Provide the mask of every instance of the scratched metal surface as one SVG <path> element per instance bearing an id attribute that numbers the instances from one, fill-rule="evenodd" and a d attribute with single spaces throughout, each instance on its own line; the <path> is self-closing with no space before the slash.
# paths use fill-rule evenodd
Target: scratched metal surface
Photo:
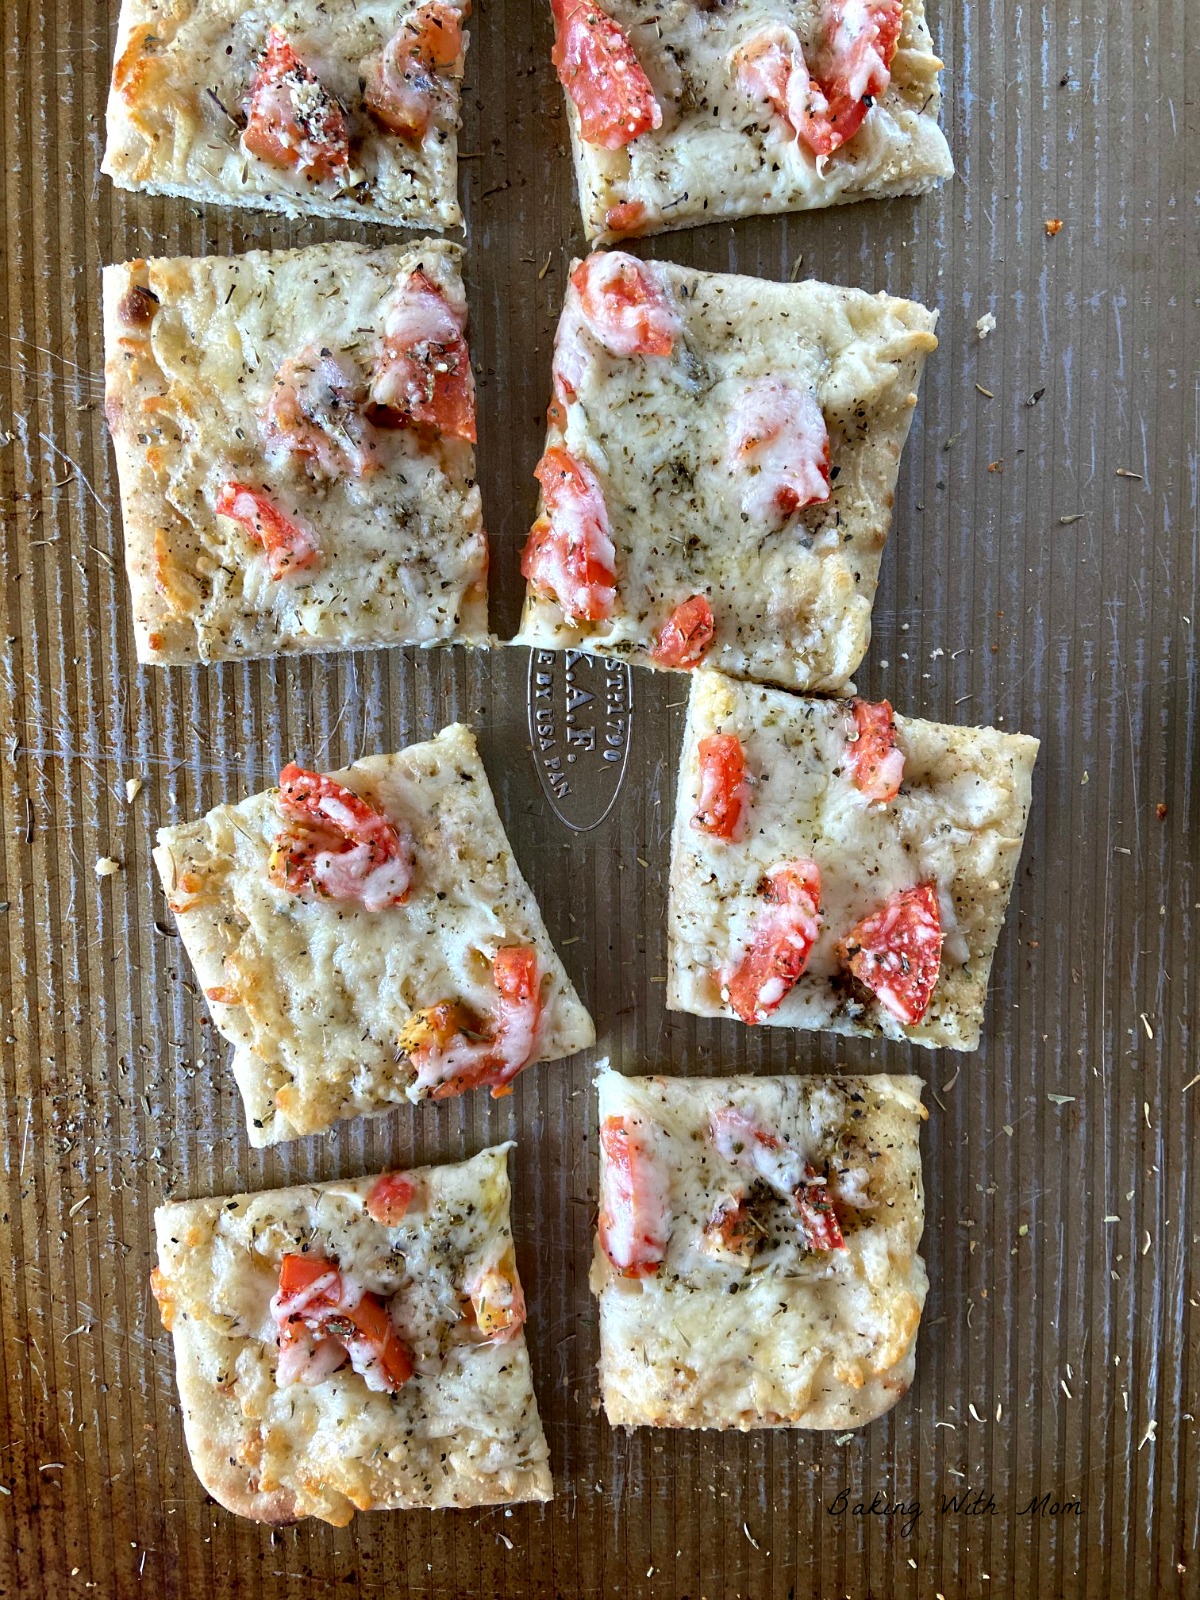
<path id="1" fill-rule="evenodd" d="M 133 254 L 217 251 L 359 233 L 116 195 L 97 170 L 116 0 L 10 0 L 1 8 L 5 354 L 0 369 L 1 1006 L 0 1322 L 0 1594 L 7 1596 L 648 1596 L 1174 1596 L 1197 1593 L 1196 1178 L 1188 1163 L 1197 1110 L 1196 778 L 1197 460 L 1197 16 L 1189 1 L 931 2 L 933 32 L 950 67 L 945 117 L 960 175 L 939 197 L 666 237 L 648 251 L 699 265 L 785 277 L 791 270 L 930 300 L 943 318 L 903 468 L 864 687 L 912 713 L 1017 727 L 1043 738 L 1032 825 L 996 972 L 983 1049 L 962 1059 L 682 1020 L 663 1011 L 665 866 L 681 684 L 638 676 L 630 773 L 612 816 L 591 834 L 572 835 L 551 815 L 527 753 L 524 653 L 382 654 L 193 672 L 136 670 L 100 398 L 100 265 Z M 585 1285 L 593 1201 L 591 1061 L 531 1071 L 499 1106 L 472 1097 L 261 1154 L 248 1150 L 231 1082 L 150 879 L 152 827 L 260 785 L 291 755 L 328 765 L 427 735 L 454 715 L 474 723 L 517 852 L 613 1058 L 626 1069 L 919 1068 L 929 1081 L 926 1256 L 932 1281 L 914 1391 L 887 1420 L 854 1437 L 614 1435 L 594 1413 L 595 1320 Z M 234 1520 L 204 1499 L 183 1451 L 169 1349 L 146 1293 L 152 1208 L 162 1199 L 458 1156 L 509 1133 L 517 1136 L 516 1223 L 536 1370 L 560 1494 L 550 1508 L 362 1517 L 346 1531 L 310 1524 L 272 1534 Z M 514 554 L 528 521 L 563 265 L 579 241 L 543 0 L 481 0 L 469 62 L 463 172 L 474 349 L 480 367 L 482 477 L 495 552 L 495 626 L 511 632 L 519 602 Z M 830 1514 L 840 1493 L 922 1506 L 907 1535 L 896 1518 Z M 1082 1504 L 1081 1515 L 1021 1515 L 1041 1494 Z M 970 1489 L 995 1511 L 942 1513 L 940 1497 Z M 92 872 L 102 854 L 123 865 L 103 883 Z"/>

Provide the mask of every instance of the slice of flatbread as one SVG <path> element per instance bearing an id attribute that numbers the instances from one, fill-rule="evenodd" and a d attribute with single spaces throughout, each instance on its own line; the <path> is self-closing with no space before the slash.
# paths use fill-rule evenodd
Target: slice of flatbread
<path id="1" fill-rule="evenodd" d="M 522 1066 L 568 1056 L 594 1042 L 594 1028 L 549 940 L 535 901 L 513 857 L 470 729 L 453 724 L 433 739 L 396 754 L 366 758 L 330 776 L 410 840 L 411 883 L 403 902 L 378 906 L 280 882 L 278 845 L 289 836 L 278 788 L 214 809 L 198 822 L 160 829 L 154 860 L 218 1030 L 236 1046 L 234 1063 L 253 1145 L 259 1146 L 322 1131 L 338 1120 L 485 1084 L 502 1093 Z M 505 1043 L 496 964 L 500 951 L 530 951 L 534 1010 L 516 1018 L 527 1030 L 515 1047 Z M 445 1027 L 442 1055 L 429 1049 L 438 1027 Z"/>
<path id="2" fill-rule="evenodd" d="M 600 1386 L 606 1413 L 612 1425 L 747 1429 L 772 1426 L 836 1429 L 859 1427 L 890 1409 L 913 1382 L 916 1335 L 928 1283 L 918 1247 L 925 1220 L 918 1132 L 924 1118 L 920 1080 L 912 1077 L 834 1077 L 626 1078 L 609 1070 L 598 1078 L 601 1151 L 599 1230 L 590 1281 L 600 1303 Z"/>
<path id="3" fill-rule="evenodd" d="M 377 249 L 342 242 L 238 257 L 137 261 L 105 269 L 106 411 L 118 465 L 138 658 L 168 664 L 390 645 L 487 642 L 487 546 L 475 473 L 472 423 L 457 423 L 470 437 L 441 434 L 371 400 L 393 364 L 388 338 L 392 318 L 412 300 L 466 323 L 459 246 L 430 240 Z M 239 485 L 284 519 L 303 548 L 298 562 L 271 548 L 271 531 L 222 498 Z M 459 345 L 464 392 L 474 395 L 465 344 Z"/>
<path id="4" fill-rule="evenodd" d="M 812 862 L 819 871 L 819 931 L 800 977 L 782 994 L 766 994 L 767 1014 L 744 1020 L 848 1034 L 873 1034 L 963 1050 L 977 1049 L 993 954 L 1007 908 L 1031 802 L 1031 777 L 1039 741 L 987 728 L 954 727 L 896 715 L 882 702 L 903 765 L 899 791 L 891 799 L 872 799 L 856 782 L 854 765 L 859 741 L 857 703 L 813 700 L 701 672 L 694 675 L 681 760 L 670 877 L 668 1006 L 703 1016 L 734 1015 L 730 982 L 770 912 L 770 877 L 791 862 Z M 935 982 L 920 1020 L 906 1022 L 853 974 L 854 931 L 890 903 L 917 889 L 928 894 L 929 914 L 941 924 L 940 963 L 934 954 Z M 731 838 L 705 828 L 701 744 L 708 739 L 735 739 L 744 765 L 740 818 Z M 900 989 L 907 981 L 911 952 L 897 939 L 895 973 Z"/>
<path id="5" fill-rule="evenodd" d="M 459 86 L 467 42 L 461 26 L 470 7 L 455 0 L 374 0 L 368 5 L 296 0 L 267 5 L 250 0 L 122 0 L 107 115 L 108 142 L 102 168 L 119 187 L 265 210 L 443 229 L 462 223 L 456 188 Z"/>
<path id="6" fill-rule="evenodd" d="M 505 1145 L 487 1150 L 467 1161 L 398 1174 L 162 1205 L 155 1216 L 159 1265 L 152 1280 L 164 1324 L 172 1333 L 187 1448 L 200 1483 L 227 1510 L 262 1522 L 283 1523 L 310 1516 L 342 1526 L 359 1510 L 483 1505 L 552 1498 L 552 1484 L 522 1326 L 526 1310 L 513 1255 Z M 319 1294 L 296 1293 L 294 1283 L 316 1279 Z"/>
<path id="7" fill-rule="evenodd" d="M 814 282 L 775 283 L 738 275 L 710 274 L 611 252 L 575 264 L 556 337 L 553 406 L 540 475 L 544 490 L 523 566 L 530 584 L 518 641 L 538 648 L 578 648 L 652 666 L 707 664 L 734 674 L 808 690 L 844 692 L 869 643 L 871 614 L 902 449 L 909 431 L 925 357 L 936 346 L 934 313 L 913 302 Z M 662 640 L 679 606 L 706 609 L 708 637 L 697 636 L 693 654 L 663 654 Z M 561 482 L 564 455 L 588 483 L 587 519 L 571 524 L 572 505 L 548 506 Z M 578 553 L 591 536 L 592 574 L 608 565 L 611 588 L 593 582 L 589 612 Z M 571 543 L 557 562 L 546 561 L 544 544 Z"/>
<path id="8" fill-rule="evenodd" d="M 836 0 L 723 0 L 720 5 L 684 0 L 603 0 L 603 11 L 624 34 L 631 57 L 625 77 L 645 73 L 645 87 L 659 110 L 659 126 L 652 127 L 652 110 L 630 124 L 638 133 L 615 147 L 585 136 L 580 112 L 570 92 L 566 100 L 584 228 L 589 239 L 604 242 L 742 216 L 806 210 L 864 199 L 924 193 L 954 173 L 950 150 L 938 124 L 941 62 L 934 53 L 921 0 L 905 0 L 885 91 L 864 96 L 866 115 L 851 137 L 827 154 L 818 154 L 792 124 L 779 81 L 773 104 L 766 95 L 771 70 L 761 53 L 783 45 L 775 65 L 801 57 L 820 70 L 818 45 L 839 13 L 862 21 L 888 4 L 845 5 Z M 738 64 L 758 54 L 764 70 L 757 88 L 747 84 Z M 564 0 L 554 8 L 568 14 L 579 10 Z M 795 111 L 798 84 L 789 97 Z"/>

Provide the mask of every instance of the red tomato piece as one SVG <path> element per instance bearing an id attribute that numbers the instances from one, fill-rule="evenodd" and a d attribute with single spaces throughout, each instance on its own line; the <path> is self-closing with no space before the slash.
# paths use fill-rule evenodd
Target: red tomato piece
<path id="1" fill-rule="evenodd" d="M 672 302 L 649 267 L 620 250 L 594 253 L 576 267 L 570 281 L 578 295 L 583 316 L 591 331 L 610 353 L 623 357 L 638 355 L 670 356 L 679 330 L 679 319 Z"/>
<path id="2" fill-rule="evenodd" d="M 601 1246 L 609 1261 L 622 1276 L 636 1278 L 655 1274 L 663 1261 L 670 1232 L 670 1212 L 666 1177 L 634 1120 L 613 1116 L 605 1119 L 600 1134 L 602 1154 L 601 1197 L 598 1230 Z"/>
<path id="3" fill-rule="evenodd" d="M 711 1116 L 710 1133 L 716 1150 L 722 1157 L 758 1178 L 793 1207 L 808 1249 L 828 1250 L 844 1248 L 843 1235 L 826 1185 L 814 1167 L 772 1129 L 763 1127 L 756 1119 L 736 1106 L 719 1107 Z"/>
<path id="4" fill-rule="evenodd" d="M 288 1301 L 303 1298 L 305 1306 L 333 1306 L 339 1303 L 341 1296 L 341 1278 L 337 1266 L 318 1253 L 286 1253 L 282 1258 L 280 1274 L 280 1293 Z M 317 1285 L 323 1285 L 318 1293 L 314 1293 Z"/>
<path id="5" fill-rule="evenodd" d="M 919 1022 L 927 1011 L 938 979 L 943 938 L 936 886 L 926 883 L 893 895 L 884 906 L 861 921 L 840 945 L 840 955 L 851 972 L 903 1025 L 912 1026 Z"/>
<path id="6" fill-rule="evenodd" d="M 615 553 L 600 485 L 589 467 L 560 446 L 549 446 L 534 472 L 541 484 L 546 514 L 535 523 L 522 556 L 522 572 L 534 589 L 556 600 L 568 620 L 601 621 L 611 616 L 615 601 Z"/>
<path id="7" fill-rule="evenodd" d="M 607 210 L 605 216 L 605 227 L 608 233 L 621 237 L 635 236 L 642 232 L 646 219 L 646 208 L 644 202 L 636 199 L 618 203 Z"/>
<path id="8" fill-rule="evenodd" d="M 297 894 L 310 890 L 334 900 L 358 901 L 370 912 L 407 901 L 413 873 L 413 848 L 410 835 L 375 807 L 328 776 L 289 764 L 280 775 L 278 806 L 289 826 L 277 837 L 270 861 L 271 879 L 279 886 Z"/>
<path id="9" fill-rule="evenodd" d="M 844 1248 L 844 1237 L 825 1181 L 821 1179 L 810 1163 L 806 1168 L 806 1181 L 795 1190 L 794 1198 L 799 1221 L 809 1247 L 814 1250 L 832 1250 Z"/>
<path id="10" fill-rule="evenodd" d="M 402 425 L 429 429 L 442 436 L 476 442 L 474 379 L 464 332 L 465 319 L 461 309 L 451 305 L 442 289 L 418 266 L 390 301 L 385 316 L 383 346 L 371 381 L 371 400 Z"/>
<path id="11" fill-rule="evenodd" d="M 364 99 L 368 109 L 385 128 L 410 141 L 420 142 L 439 113 L 444 116 L 453 109 L 453 86 L 445 80 L 457 75 L 453 70 L 463 54 L 462 16 L 456 8 L 432 0 L 403 21 L 379 57 L 365 66 Z"/>
<path id="12" fill-rule="evenodd" d="M 887 802 L 894 798 L 899 790 L 904 775 L 904 753 L 896 747 L 894 714 L 889 701 L 873 703 L 855 699 L 851 706 L 857 737 L 848 745 L 847 758 L 852 782 L 870 802 Z"/>
<path id="13" fill-rule="evenodd" d="M 821 874 L 815 861 L 800 858 L 775 869 L 766 880 L 763 892 L 766 903 L 755 922 L 752 944 L 727 979 L 729 1002 L 736 1014 L 747 1024 L 758 1024 L 776 1010 L 804 972 L 820 929 Z"/>
<path id="14" fill-rule="evenodd" d="M 747 801 L 744 749 L 736 734 L 711 734 L 701 739 L 698 748 L 700 787 L 698 808 L 692 820 L 694 826 L 714 837 L 729 840 L 737 835 Z"/>
<path id="15" fill-rule="evenodd" d="M 551 0 L 557 38 L 551 55 L 562 85 L 576 106 L 582 140 L 614 151 L 636 138 L 662 126 L 662 113 L 650 83 L 623 28 L 598 5 L 587 0 Z"/>
<path id="16" fill-rule="evenodd" d="M 380 1176 L 367 1194 L 365 1205 L 368 1215 L 376 1222 L 385 1226 L 394 1226 L 403 1220 L 417 1193 L 417 1184 L 409 1174 L 402 1172 L 391 1172 Z"/>
<path id="17" fill-rule="evenodd" d="M 277 581 L 311 567 L 319 560 L 320 550 L 313 536 L 278 509 L 265 494 L 236 481 L 227 481 L 220 486 L 214 510 L 239 524 L 252 540 L 264 549 L 270 576 Z"/>
<path id="18" fill-rule="evenodd" d="M 369 425 L 361 409 L 367 393 L 353 362 L 326 349 L 310 348 L 283 363 L 277 374 L 262 422 L 264 439 L 269 446 L 281 446 L 328 477 L 361 476 L 370 471 L 373 465 Z"/>
<path id="19" fill-rule="evenodd" d="M 401 1048 L 417 1071 L 417 1084 L 430 1089 L 432 1099 L 446 1099 L 478 1086 L 490 1085 L 493 1099 L 510 1092 L 509 1085 L 534 1056 L 542 1014 L 541 979 L 536 948 L 524 945 L 499 948 L 491 964 L 497 995 L 490 1024 L 479 1023 L 454 1001 L 444 1001 L 413 1018 L 401 1038 Z"/>
<path id="20" fill-rule="evenodd" d="M 361 1340 L 367 1347 L 366 1355 L 368 1364 L 372 1361 L 381 1369 L 384 1389 L 395 1393 L 408 1381 L 414 1370 L 411 1355 L 397 1333 L 385 1306 L 376 1295 L 366 1291 L 352 1309 L 341 1313 L 352 1325 L 356 1340 Z M 346 1341 L 353 1361 L 356 1354 L 352 1341 Z M 355 1361 L 356 1370 L 361 1370 L 359 1362 Z M 331 1332 L 338 1330 L 335 1322 Z"/>
<path id="21" fill-rule="evenodd" d="M 766 377 L 745 385 L 729 412 L 726 423 L 730 465 L 742 483 L 741 508 L 753 520 L 776 526 L 799 509 L 828 500 L 830 492 L 830 458 L 828 430 L 813 389 L 801 388 L 783 379 Z"/>
<path id="22" fill-rule="evenodd" d="M 819 81 L 828 105 L 827 114 L 803 134 L 816 156 L 828 156 L 856 134 L 874 102 L 884 94 L 890 82 L 890 68 L 896 52 L 902 23 L 902 0 L 827 0 L 825 11 L 825 33 L 811 62 L 812 75 Z"/>
<path id="23" fill-rule="evenodd" d="M 732 1258 L 743 1262 L 751 1258 L 763 1237 L 762 1229 L 757 1226 L 750 1209 L 743 1200 L 736 1197 L 725 1197 L 717 1204 L 702 1228 L 702 1245 L 713 1255 Z"/>
<path id="24" fill-rule="evenodd" d="M 780 24 L 763 28 L 744 41 L 731 55 L 730 64 L 737 84 L 749 97 L 765 101 L 775 113 L 808 143 L 815 137 L 823 137 L 817 130 L 823 127 L 828 106 L 820 87 L 811 80 L 798 37 L 791 28 Z"/>
<path id="25" fill-rule="evenodd" d="M 273 26 L 267 35 L 267 46 L 243 106 L 248 120 L 242 139 L 243 147 L 255 157 L 277 167 L 294 170 L 315 182 L 331 181 L 345 187 L 350 177 L 350 141 L 345 110 L 300 58 L 281 29 Z"/>
<path id="26" fill-rule="evenodd" d="M 766 101 L 818 157 L 828 157 L 856 134 L 872 105 L 887 89 L 902 22 L 902 0 L 824 0 L 820 37 L 806 54 L 793 30 L 778 24 L 756 32 L 735 51 L 730 61 L 738 84 L 747 94 Z"/>
<path id="27" fill-rule="evenodd" d="M 680 604 L 660 631 L 650 658 L 659 666 L 689 670 L 699 665 L 713 642 L 715 627 L 711 605 L 705 596 L 697 595 Z"/>

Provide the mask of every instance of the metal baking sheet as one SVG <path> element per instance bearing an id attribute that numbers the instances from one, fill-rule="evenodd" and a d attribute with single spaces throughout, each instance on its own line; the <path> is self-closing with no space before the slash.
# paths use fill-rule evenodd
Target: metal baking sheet
<path id="1" fill-rule="evenodd" d="M 634 674 L 625 783 L 603 821 L 581 833 L 560 822 L 534 767 L 526 652 L 384 653 L 192 671 L 136 668 L 101 393 L 100 265 L 116 258 L 374 235 L 349 225 L 299 224 L 115 193 L 98 171 L 116 0 L 10 0 L 1 8 L 5 354 L 0 369 L 0 785 L 4 822 L 0 856 L 0 1253 L 0 1594 L 7 1596 L 526 1597 L 1172 1597 L 1198 1594 L 1196 1177 L 1188 1162 L 1200 1106 L 1196 720 L 1197 528 L 1197 22 L 1192 0 L 930 1 L 958 178 L 928 199 L 711 228 L 647 242 L 648 254 L 779 278 L 796 273 L 918 297 L 941 309 L 940 334 L 903 464 L 863 689 L 915 714 L 1018 728 L 1043 738 L 1033 815 L 978 1056 L 956 1057 L 671 1016 L 663 1007 L 665 869 L 682 681 Z M 918 1069 L 928 1078 L 926 1257 L 932 1281 L 913 1390 L 889 1418 L 853 1436 L 613 1434 L 595 1411 L 596 1318 L 585 1286 L 594 1203 L 592 1059 L 529 1071 L 511 1099 L 421 1108 L 264 1153 L 248 1149 L 234 1089 L 150 872 L 152 828 L 260 785 L 291 755 L 330 765 L 427 735 L 455 715 L 474 723 L 515 849 L 612 1058 L 625 1070 Z M 169 1351 L 148 1294 L 152 1207 L 162 1199 L 456 1156 L 515 1135 L 516 1222 L 535 1370 L 559 1494 L 548 1508 L 363 1516 L 343 1531 L 312 1523 L 273 1533 L 235 1520 L 208 1501 L 187 1466 Z M 480 368 L 482 485 L 494 550 L 494 626 L 509 634 L 520 610 L 516 555 L 532 510 L 554 324 L 569 256 L 581 247 L 544 0 L 481 0 L 472 26 L 462 147 L 473 349 Z M 576 787 L 574 822 L 597 820 L 603 798 Z"/>

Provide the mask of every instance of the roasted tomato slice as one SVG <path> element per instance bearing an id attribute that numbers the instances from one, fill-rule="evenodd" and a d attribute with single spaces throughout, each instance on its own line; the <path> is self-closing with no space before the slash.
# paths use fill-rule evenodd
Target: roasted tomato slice
<path id="1" fill-rule="evenodd" d="M 262 421 L 263 438 L 268 446 L 281 447 L 333 480 L 346 475 L 361 477 L 373 466 L 369 424 L 362 412 L 367 389 L 352 361 L 325 348 L 312 347 L 285 361 L 278 371 Z"/>
<path id="2" fill-rule="evenodd" d="M 598 1230 L 601 1247 L 611 1264 L 622 1276 L 635 1278 L 655 1274 L 664 1259 L 670 1231 L 670 1212 L 667 1176 L 649 1144 L 642 1126 L 632 1119 L 612 1116 L 603 1121 L 600 1136 L 603 1156 Z"/>
<path id="3" fill-rule="evenodd" d="M 765 903 L 755 920 L 751 946 L 726 979 L 729 1002 L 736 1014 L 747 1024 L 758 1024 L 776 1010 L 804 972 L 820 929 L 821 877 L 816 862 L 800 859 L 779 866 L 767 877 L 762 892 Z"/>
<path id="4" fill-rule="evenodd" d="M 873 104 L 887 89 L 902 22 L 902 0 L 825 0 L 819 20 L 820 36 L 806 55 L 795 33 L 784 25 L 771 25 L 750 36 L 734 51 L 729 64 L 740 87 L 749 95 L 767 101 L 818 158 L 827 157 L 855 135 Z"/>
<path id="5" fill-rule="evenodd" d="M 385 1391 L 396 1392 L 408 1381 L 414 1371 L 411 1354 L 401 1340 L 393 1325 L 385 1305 L 373 1294 L 366 1292 L 353 1308 L 345 1313 L 353 1327 L 353 1336 L 345 1341 L 355 1368 L 362 1373 L 364 1367 L 376 1366 L 379 1376 L 379 1387 Z M 355 1345 L 365 1346 L 360 1355 Z"/>
<path id="6" fill-rule="evenodd" d="M 413 876 L 413 844 L 408 831 L 333 778 L 289 764 L 280 775 L 278 805 L 287 825 L 277 838 L 270 859 L 271 878 L 278 886 L 297 894 L 310 890 L 329 899 L 357 902 L 371 912 L 406 901 Z"/>
<path id="7" fill-rule="evenodd" d="M 311 567 L 319 560 L 320 551 L 314 537 L 275 506 L 265 493 L 235 481 L 227 481 L 220 486 L 214 510 L 239 524 L 252 540 L 264 549 L 270 576 L 277 581 Z"/>
<path id="8" fill-rule="evenodd" d="M 652 268 L 620 250 L 594 253 L 576 267 L 570 281 L 578 294 L 582 314 L 591 331 L 610 353 L 623 358 L 637 355 L 670 356 L 680 327 L 679 317 L 668 294 L 662 289 Z"/>
<path id="9" fill-rule="evenodd" d="M 512 1080 L 533 1059 L 542 1017 L 541 978 L 536 949 L 528 944 L 499 948 L 491 964 L 497 994 L 491 1020 L 477 1020 L 458 1002 L 446 999 L 413 1016 L 400 1036 L 399 1046 L 416 1070 L 416 1084 L 429 1090 L 431 1099 L 446 1099 L 478 1086 L 490 1085 L 493 1099 L 508 1093 Z"/>
<path id="10" fill-rule="evenodd" d="M 855 978 L 874 994 L 882 1006 L 906 1026 L 916 1025 L 925 1016 L 938 980 L 943 939 L 937 890 L 933 884 L 925 883 L 893 895 L 883 907 L 862 920 L 840 945 L 841 957 Z"/>
<path id="11" fill-rule="evenodd" d="M 700 790 L 697 810 L 693 818 L 693 826 L 714 837 L 730 841 L 737 836 L 747 801 L 745 757 L 741 741 L 736 734 L 711 734 L 701 739 L 697 750 L 700 781 Z"/>
<path id="12" fill-rule="evenodd" d="M 830 498 L 830 458 L 828 434 L 822 411 L 812 390 L 777 378 L 760 378 L 742 388 L 728 414 L 729 463 L 742 485 L 742 508 L 749 518 L 775 526 L 797 511 Z"/>
<path id="13" fill-rule="evenodd" d="M 662 113 L 650 83 L 623 28 L 598 5 L 584 0 L 551 0 L 557 35 L 552 57 L 561 82 L 577 108 L 582 140 L 613 151 L 662 124 Z"/>
<path id="14" fill-rule="evenodd" d="M 403 21 L 380 55 L 363 63 L 364 97 L 368 109 L 385 128 L 410 141 L 421 142 L 434 120 L 447 114 L 453 107 L 453 70 L 463 54 L 462 16 L 458 10 L 432 0 Z"/>
<path id="15" fill-rule="evenodd" d="M 351 177 L 350 141 L 345 110 L 300 58 L 281 29 L 273 26 L 268 33 L 267 47 L 243 106 L 248 120 L 241 141 L 248 153 L 273 166 L 294 170 L 314 182 L 332 182 L 344 188 Z"/>
<path id="16" fill-rule="evenodd" d="M 371 400 L 403 425 L 428 428 L 445 437 L 476 441 L 474 378 L 464 333 L 465 317 L 421 267 L 417 267 L 390 300 L 385 313 L 383 345 L 370 385 Z"/>
<path id="17" fill-rule="evenodd" d="M 808 1161 L 772 1129 L 762 1126 L 752 1115 L 733 1105 L 718 1108 L 711 1116 L 710 1133 L 715 1148 L 723 1158 L 759 1179 L 791 1206 L 808 1248 L 815 1250 L 843 1249 L 843 1236 L 826 1183 Z"/>
<path id="18" fill-rule="evenodd" d="M 819 82 L 828 106 L 825 116 L 814 120 L 804 136 L 816 156 L 827 156 L 851 139 L 861 126 L 874 102 L 886 92 L 902 26 L 902 0 L 826 0 L 824 34 L 809 66 Z"/>
<path id="19" fill-rule="evenodd" d="M 650 657 L 658 666 L 690 670 L 699 665 L 713 642 L 715 628 L 712 609 L 706 596 L 698 595 L 690 598 L 678 606 L 660 631 Z"/>
<path id="20" fill-rule="evenodd" d="M 856 737 L 848 744 L 847 761 L 852 782 L 869 801 L 888 802 L 896 796 L 903 780 L 904 768 L 904 753 L 895 744 L 896 733 L 893 709 L 888 701 L 873 703 L 855 699 L 851 705 Z"/>
<path id="21" fill-rule="evenodd" d="M 568 620 L 600 621 L 612 616 L 615 599 L 615 552 L 609 530 L 608 517 L 599 483 L 589 467 L 560 446 L 550 446 L 534 471 L 542 487 L 546 514 L 535 523 L 522 556 L 522 572 L 535 590 L 557 601 Z"/>
<path id="22" fill-rule="evenodd" d="M 393 1226 L 402 1221 L 417 1195 L 417 1182 L 410 1174 L 403 1172 L 390 1172 L 380 1176 L 367 1194 L 365 1208 L 371 1219 L 384 1226 Z"/>
<path id="23" fill-rule="evenodd" d="M 326 1258 L 318 1254 L 306 1253 L 288 1253 L 283 1256 L 280 1273 L 280 1294 L 297 1311 L 302 1310 L 306 1312 L 339 1305 L 341 1297 L 341 1278 L 337 1267 Z"/>

